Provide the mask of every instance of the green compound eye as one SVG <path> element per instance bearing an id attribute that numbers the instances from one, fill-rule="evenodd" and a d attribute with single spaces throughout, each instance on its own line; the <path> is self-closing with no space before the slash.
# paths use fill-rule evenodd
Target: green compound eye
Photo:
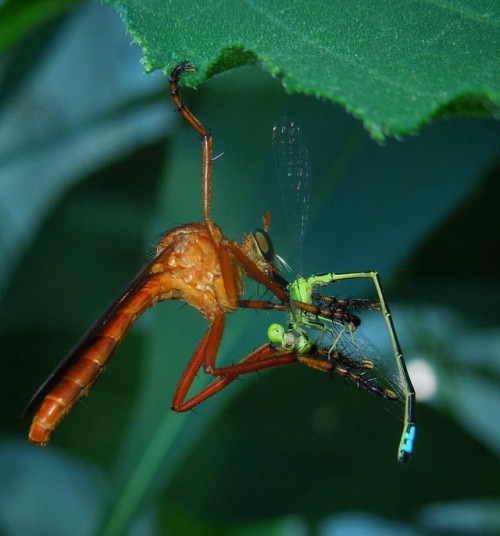
<path id="1" fill-rule="evenodd" d="M 259 250 L 264 260 L 272 264 L 274 260 L 274 250 L 271 238 L 267 232 L 261 229 L 256 229 L 252 234 Z"/>
<path id="2" fill-rule="evenodd" d="M 269 341 L 276 344 L 282 343 L 284 336 L 285 331 L 283 326 L 282 326 L 278 324 L 271 324 L 268 329 L 267 334 Z"/>
<path id="3" fill-rule="evenodd" d="M 308 353 L 313 347 L 313 343 L 310 338 L 303 334 L 297 333 L 292 330 L 285 331 L 284 327 L 279 324 L 271 324 L 268 329 L 267 334 L 271 343 L 280 344 L 287 350 L 292 350 L 302 355 Z"/>

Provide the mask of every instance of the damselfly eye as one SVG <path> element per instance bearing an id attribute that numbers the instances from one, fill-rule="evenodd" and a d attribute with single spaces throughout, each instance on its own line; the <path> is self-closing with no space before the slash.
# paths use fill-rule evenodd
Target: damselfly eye
<path id="1" fill-rule="evenodd" d="M 256 229 L 252 234 L 258 249 L 264 260 L 269 263 L 273 263 L 274 259 L 274 250 L 272 242 L 270 237 L 268 233 L 261 229 Z"/>

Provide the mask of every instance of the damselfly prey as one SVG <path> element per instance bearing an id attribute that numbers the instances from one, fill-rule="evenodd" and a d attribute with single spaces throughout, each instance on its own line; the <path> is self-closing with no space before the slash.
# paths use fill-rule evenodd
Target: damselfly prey
<path id="1" fill-rule="evenodd" d="M 408 461 L 412 451 L 415 434 L 415 393 L 407 370 L 390 311 L 385 298 L 378 273 L 374 271 L 344 273 L 330 273 L 312 276 L 307 279 L 299 277 L 287 286 L 290 299 L 288 310 L 289 319 L 287 330 L 281 324 L 272 324 L 267 332 L 271 342 L 278 345 L 279 350 L 294 352 L 300 356 L 299 360 L 315 368 L 336 373 L 356 383 L 360 388 L 386 399 L 390 404 L 403 406 L 403 430 L 398 449 L 398 460 L 402 462 Z M 308 153 L 302 141 L 300 129 L 294 122 L 284 119 L 273 131 L 275 155 L 289 225 L 295 238 L 300 237 L 299 246 L 294 247 L 300 254 L 307 221 L 311 178 Z M 392 346 L 396 368 L 393 372 L 387 362 L 358 329 L 361 321 L 355 312 L 362 309 L 383 313 Z M 334 283 L 356 279 L 370 279 L 377 293 L 377 300 L 335 298 L 322 295 L 317 289 Z M 309 304 L 312 308 L 307 310 L 303 304 Z"/>

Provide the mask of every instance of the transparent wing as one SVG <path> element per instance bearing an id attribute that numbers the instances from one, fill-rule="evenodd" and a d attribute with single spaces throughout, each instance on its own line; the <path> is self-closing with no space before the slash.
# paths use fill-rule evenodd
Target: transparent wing
<path id="1" fill-rule="evenodd" d="M 274 156 L 284 206 L 294 259 L 295 267 L 299 274 L 302 272 L 302 255 L 303 241 L 307 228 L 309 213 L 311 189 L 311 172 L 309 152 L 303 141 L 302 132 L 294 120 L 285 116 L 279 120 L 273 129 L 272 140 Z"/>
<path id="2" fill-rule="evenodd" d="M 354 328 L 340 322 L 322 319 L 317 325 L 307 328 L 308 335 L 314 342 L 314 346 L 311 352 L 311 356 L 328 361 L 335 365 L 334 372 L 342 375 L 355 383 L 362 389 L 383 399 L 386 407 L 397 419 L 403 421 L 404 417 L 406 391 L 399 374 L 395 359 L 381 353 L 364 333 L 362 327 Z"/>

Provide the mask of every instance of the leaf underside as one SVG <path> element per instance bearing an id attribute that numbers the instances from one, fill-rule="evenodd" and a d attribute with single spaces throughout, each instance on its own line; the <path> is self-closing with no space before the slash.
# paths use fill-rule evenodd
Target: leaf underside
<path id="1" fill-rule="evenodd" d="M 338 103 L 364 122 L 374 138 L 380 139 L 414 132 L 434 116 L 463 114 L 498 115 L 500 99 L 499 64 L 496 52 L 499 21 L 499 4 L 493 1 L 457 2 L 370 0 L 360 3 L 312 1 L 305 4 L 297 0 L 289 2 L 224 2 L 218 1 L 166 3 L 162 0 L 104 0 L 116 8 L 125 19 L 129 33 L 142 48 L 144 65 L 147 72 L 159 69 L 169 72 L 180 61 L 188 60 L 198 68 L 198 73 L 183 77 L 186 84 L 195 86 L 212 76 L 232 68 L 257 63 L 280 80 L 288 92 L 308 94 Z"/>

